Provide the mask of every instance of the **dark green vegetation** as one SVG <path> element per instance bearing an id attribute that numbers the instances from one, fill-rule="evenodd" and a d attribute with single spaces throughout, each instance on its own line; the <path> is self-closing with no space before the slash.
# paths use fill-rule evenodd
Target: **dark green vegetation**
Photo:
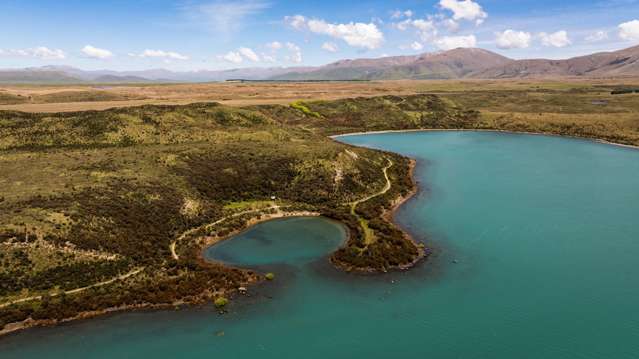
<path id="1" fill-rule="evenodd" d="M 349 270 L 383 271 L 411 264 L 420 254 L 420 249 L 386 218 L 394 201 L 412 190 L 409 159 L 395 154 L 348 146 L 329 139 L 327 135 L 364 131 L 416 129 L 422 128 L 493 129 L 540 132 L 605 139 L 626 144 L 639 144 L 639 124 L 635 94 L 610 96 L 608 89 L 586 88 L 468 92 L 442 92 L 438 95 L 390 96 L 325 101 L 295 102 L 289 106 L 269 105 L 235 108 L 209 103 L 174 106 L 151 105 L 110 110 L 54 114 L 0 112 L 0 277 L 0 326 L 25 319 L 61 319 L 113 307 L 164 306 L 182 302 L 203 302 L 258 279 L 252 272 L 201 261 L 201 247 L 233 233 L 257 219 L 280 213 L 317 212 L 344 223 L 351 230 L 347 243 L 331 257 L 334 264 Z M 385 167 L 391 184 L 389 191 L 380 193 L 386 187 Z M 353 214 L 351 203 L 371 197 L 356 206 Z"/>
<path id="2" fill-rule="evenodd" d="M 618 89 L 611 91 L 611 94 L 614 95 L 626 94 L 639 93 L 639 89 L 627 88 L 620 88 L 622 89 Z"/>

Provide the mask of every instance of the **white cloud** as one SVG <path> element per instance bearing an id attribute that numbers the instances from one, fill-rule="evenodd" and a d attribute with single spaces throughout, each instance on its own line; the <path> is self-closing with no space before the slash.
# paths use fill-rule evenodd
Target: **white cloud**
<path id="1" fill-rule="evenodd" d="M 568 46 L 572 43 L 568 36 L 568 33 L 563 30 L 562 31 L 558 31 L 554 33 L 550 34 L 543 32 L 539 34 L 541 41 L 544 46 L 550 46 L 560 48 Z"/>
<path id="2" fill-rule="evenodd" d="M 220 60 L 223 60 L 231 63 L 238 64 L 242 63 L 246 60 L 253 62 L 258 62 L 262 60 L 252 49 L 245 47 L 241 47 L 234 51 L 230 51 L 223 55 L 219 55 L 216 57 Z M 274 57 L 269 57 L 269 62 L 273 62 Z"/>
<path id="3" fill-rule="evenodd" d="M 606 31 L 600 30 L 588 35 L 585 39 L 585 41 L 590 42 L 597 42 L 602 41 L 608 39 L 608 34 Z"/>
<path id="4" fill-rule="evenodd" d="M 633 41 L 639 41 L 639 20 L 631 20 L 633 21 L 626 22 L 619 25 L 619 37 L 624 40 Z"/>
<path id="5" fill-rule="evenodd" d="M 469 48 L 476 47 L 477 41 L 475 35 L 470 35 L 466 36 L 447 36 L 440 38 L 435 41 L 435 45 L 442 50 L 449 50 L 457 48 Z"/>
<path id="6" fill-rule="evenodd" d="M 269 63 L 273 63 L 277 62 L 277 60 L 275 56 L 263 53 L 262 52 L 261 57 L 263 62 Z"/>
<path id="7" fill-rule="evenodd" d="M 413 21 L 409 19 L 396 23 L 392 24 L 394 27 L 401 31 L 405 31 L 409 29 L 412 25 Z"/>
<path id="8" fill-rule="evenodd" d="M 0 50 L 0 56 L 28 57 L 36 58 L 46 60 L 59 60 L 67 58 L 65 52 L 59 49 L 50 49 L 47 47 L 41 46 L 39 47 L 23 49 L 16 49 Z"/>
<path id="9" fill-rule="evenodd" d="M 449 32 L 456 32 L 458 31 L 460 26 L 458 22 L 452 19 L 447 19 L 441 22 L 446 27 Z"/>
<path id="10" fill-rule="evenodd" d="M 410 45 L 411 49 L 415 51 L 419 51 L 423 49 L 425 47 L 419 42 L 415 41 Z"/>
<path id="11" fill-rule="evenodd" d="M 113 53 L 110 51 L 105 49 L 97 48 L 93 46 L 89 45 L 86 45 L 85 47 L 81 49 L 81 52 L 86 56 L 90 58 L 99 59 L 107 59 L 113 57 Z"/>
<path id="12" fill-rule="evenodd" d="M 293 43 L 287 41 L 286 46 L 290 53 L 286 58 L 288 61 L 296 63 L 301 63 L 302 61 L 302 53 L 300 47 Z"/>
<path id="13" fill-rule="evenodd" d="M 252 49 L 244 47 L 242 47 L 238 49 L 239 53 L 245 58 L 253 62 L 259 62 L 260 60 L 259 56 L 255 53 Z"/>
<path id="14" fill-rule="evenodd" d="M 188 60 L 189 57 L 176 52 L 159 50 L 146 49 L 142 53 L 138 54 L 128 54 L 133 57 L 150 58 L 162 58 L 172 60 Z"/>
<path id="15" fill-rule="evenodd" d="M 482 8 L 479 4 L 471 0 L 440 0 L 439 4 L 441 8 L 449 10 L 453 13 L 453 20 L 462 20 L 474 21 L 478 25 L 484 22 L 488 15 Z"/>
<path id="16" fill-rule="evenodd" d="M 314 19 L 306 21 L 303 16 L 297 15 L 299 18 L 292 20 L 291 19 L 296 17 L 287 17 L 289 24 L 297 29 L 307 29 L 313 33 L 325 35 L 345 41 L 349 46 L 371 49 L 375 49 L 380 47 L 384 39 L 384 36 L 375 23 L 358 23 L 336 24 L 328 23 L 323 20 Z"/>
<path id="17" fill-rule="evenodd" d="M 421 31 L 431 31 L 435 30 L 435 26 L 432 20 L 427 20 L 420 19 L 412 21 L 412 25 L 416 28 Z"/>
<path id="18" fill-rule="evenodd" d="M 433 39 L 438 33 L 436 25 L 434 21 L 430 19 L 408 19 L 392 25 L 400 31 L 405 31 L 412 28 L 416 30 L 418 35 L 423 42 L 427 42 Z"/>
<path id="19" fill-rule="evenodd" d="M 430 41 L 437 36 L 438 32 L 437 28 L 435 24 L 432 20 L 425 20 L 419 19 L 413 21 L 412 25 L 417 29 L 417 33 L 421 40 L 425 42 Z"/>
<path id="20" fill-rule="evenodd" d="M 402 11 L 400 10 L 396 10 L 391 13 L 391 19 L 398 20 L 396 19 L 406 18 L 410 18 L 414 15 L 413 11 L 409 9 L 409 10 Z"/>
<path id="21" fill-rule="evenodd" d="M 277 41 L 272 41 L 274 42 L 267 43 L 265 46 L 273 51 L 278 51 L 276 50 L 282 49 L 283 45 L 282 43 Z"/>
<path id="22" fill-rule="evenodd" d="M 227 53 L 227 54 L 219 56 L 219 58 L 231 63 L 238 64 L 242 63 L 243 59 L 242 55 L 238 52 L 231 51 Z"/>
<path id="23" fill-rule="evenodd" d="M 293 16 L 287 16 L 283 19 L 288 25 L 298 30 L 308 30 L 313 33 L 325 35 L 345 41 L 349 46 L 371 49 L 379 48 L 384 40 L 384 36 L 377 26 L 374 22 L 368 23 L 356 23 L 352 22 L 344 24 L 338 24 L 328 23 L 324 20 L 316 19 L 307 20 L 303 15 L 295 15 Z"/>
<path id="24" fill-rule="evenodd" d="M 326 50 L 326 51 L 334 53 L 338 51 L 339 50 L 338 45 L 332 42 L 326 42 L 322 45 L 322 49 Z"/>
<path id="25" fill-rule="evenodd" d="M 189 16 L 195 20 L 203 23 L 217 32 L 227 34 L 239 30 L 246 22 L 246 18 L 262 12 L 270 7 L 270 3 L 260 0 L 248 0 L 238 1 L 221 0 L 194 6 L 186 7 L 186 11 Z"/>
<path id="26" fill-rule="evenodd" d="M 510 29 L 503 32 L 496 33 L 496 43 L 498 48 L 502 49 L 529 48 L 532 37 L 531 33 L 520 31 L 515 31 Z"/>
<path id="27" fill-rule="evenodd" d="M 304 16 L 300 15 L 295 15 L 291 16 L 286 16 L 284 19 L 285 23 L 294 28 L 294 29 L 301 30 L 305 28 L 306 26 L 306 19 Z"/>

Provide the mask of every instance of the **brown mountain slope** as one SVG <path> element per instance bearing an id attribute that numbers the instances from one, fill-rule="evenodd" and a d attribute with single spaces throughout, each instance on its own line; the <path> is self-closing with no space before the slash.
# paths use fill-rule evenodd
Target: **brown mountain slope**
<path id="1" fill-rule="evenodd" d="M 293 72 L 277 76 L 272 79 L 287 80 L 371 80 L 404 79 L 451 79 L 463 77 L 471 73 L 497 66 L 504 66 L 514 61 L 505 57 L 486 50 L 474 48 L 460 48 L 448 51 L 411 56 L 403 56 L 368 59 L 343 60 L 320 67 L 316 70 L 303 73 L 299 72 Z"/>
<path id="2" fill-rule="evenodd" d="M 612 52 L 604 52 L 562 60 L 548 60 L 544 59 L 524 60 L 517 60 L 501 66 L 497 66 L 470 74 L 468 77 L 477 78 L 512 78 L 531 77 L 564 76 L 607 77 L 639 76 L 639 46 Z"/>

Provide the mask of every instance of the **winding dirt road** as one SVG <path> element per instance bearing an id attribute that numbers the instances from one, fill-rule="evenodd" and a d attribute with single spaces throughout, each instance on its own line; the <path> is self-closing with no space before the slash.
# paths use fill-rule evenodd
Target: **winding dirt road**
<path id="1" fill-rule="evenodd" d="M 54 293 L 50 294 L 51 297 L 59 296 L 63 293 L 66 295 L 79 293 L 89 289 L 107 285 L 119 280 L 123 280 L 135 275 L 143 271 L 146 267 L 140 267 L 142 268 L 137 268 L 129 272 L 105 281 L 100 282 L 87 286 L 66 291 L 62 292 Z M 34 300 L 41 300 L 43 296 L 39 295 L 19 299 L 0 304 L 0 309 L 11 305 Z"/>

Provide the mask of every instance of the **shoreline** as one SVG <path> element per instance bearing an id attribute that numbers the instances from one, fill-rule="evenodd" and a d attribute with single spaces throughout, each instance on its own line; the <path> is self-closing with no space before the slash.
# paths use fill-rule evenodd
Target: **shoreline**
<path id="1" fill-rule="evenodd" d="M 414 237 L 408 231 L 404 229 L 396 222 L 395 217 L 398 210 L 406 203 L 413 198 L 419 193 L 420 189 L 414 175 L 415 170 L 417 166 L 417 160 L 411 158 L 409 163 L 409 172 L 408 174 L 410 178 L 412 186 L 410 191 L 406 195 L 398 197 L 392 204 L 390 209 L 386 210 L 382 215 L 382 218 L 386 220 L 404 232 L 405 238 L 413 243 L 418 250 L 418 256 L 410 263 L 405 265 L 401 265 L 396 269 L 403 270 L 407 270 L 415 266 L 422 260 L 427 258 L 430 253 L 429 249 L 422 243 L 417 242 Z"/>
<path id="2" fill-rule="evenodd" d="M 416 248 L 418 252 L 417 256 L 409 263 L 391 267 L 388 271 L 381 272 L 370 267 L 362 268 L 346 265 L 342 263 L 336 262 L 331 257 L 329 261 L 336 269 L 349 273 L 370 274 L 380 274 L 392 271 L 405 271 L 415 266 L 422 260 L 427 258 L 430 252 L 422 243 L 418 243 L 410 233 L 397 224 L 394 218 L 397 211 L 400 207 L 419 193 L 420 189 L 414 176 L 414 171 L 417 165 L 417 161 L 411 157 L 409 167 L 409 176 L 412 184 L 411 189 L 406 195 L 400 196 L 392 202 L 390 208 L 384 210 L 381 217 L 402 231 L 404 238 L 410 241 Z"/>
<path id="3" fill-rule="evenodd" d="M 184 298 L 178 301 L 171 303 L 158 303 L 160 304 L 148 303 L 136 304 L 105 308 L 99 310 L 82 312 L 72 317 L 60 319 L 48 319 L 36 320 L 29 318 L 23 321 L 10 323 L 6 324 L 5 328 L 0 331 L 0 341 L 6 336 L 28 329 L 40 327 L 52 327 L 82 320 L 86 320 L 110 314 L 114 314 L 126 312 L 161 310 L 168 310 L 172 309 L 179 310 L 181 306 L 189 306 L 204 305 L 211 299 L 207 297 L 208 292 L 204 291 L 199 296 Z M 237 290 L 236 289 L 230 290 L 229 289 L 214 293 L 225 296 L 234 294 Z M 256 277 L 251 279 L 246 285 L 252 285 L 260 281 Z"/>
<path id="4" fill-rule="evenodd" d="M 553 133 L 522 131 L 518 131 L 494 129 L 459 129 L 455 128 L 441 129 L 432 129 L 425 128 L 421 129 L 388 130 L 370 131 L 365 131 L 353 132 L 327 136 L 334 140 L 343 137 L 363 135 L 368 135 L 392 133 L 432 132 L 491 132 L 509 134 L 516 134 L 542 136 L 557 137 L 563 138 L 584 140 L 598 143 L 625 148 L 639 150 L 639 145 L 633 145 L 613 142 L 599 138 L 593 137 L 572 136 Z"/>

